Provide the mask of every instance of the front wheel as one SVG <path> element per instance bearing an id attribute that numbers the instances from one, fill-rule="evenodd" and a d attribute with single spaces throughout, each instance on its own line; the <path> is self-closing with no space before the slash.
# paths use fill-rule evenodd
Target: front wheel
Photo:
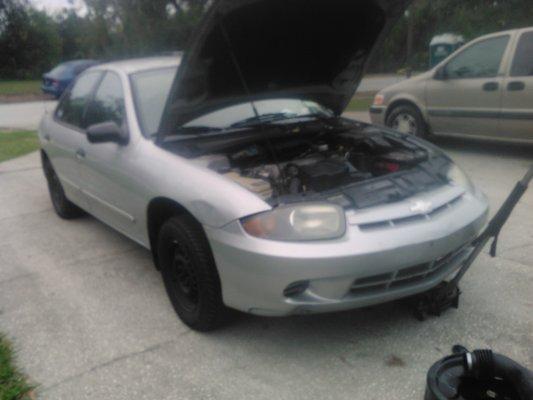
<path id="1" fill-rule="evenodd" d="M 395 107 L 389 114 L 386 121 L 386 125 L 391 128 L 402 133 L 410 134 L 417 137 L 426 138 L 428 137 L 428 131 L 427 126 L 419 110 L 414 106 L 405 104 Z"/>
<path id="2" fill-rule="evenodd" d="M 176 312 L 182 321 L 191 328 L 198 331 L 209 331 L 218 327 L 223 321 L 226 311 L 222 301 L 220 280 L 210 248 L 202 228 L 193 218 L 185 215 L 170 218 L 162 227 L 158 236 L 158 242 L 157 253 L 166 290 L 170 300 Z"/>

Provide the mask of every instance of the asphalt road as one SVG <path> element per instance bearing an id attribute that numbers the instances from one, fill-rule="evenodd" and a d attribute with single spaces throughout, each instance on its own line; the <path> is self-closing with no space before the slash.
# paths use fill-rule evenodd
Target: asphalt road
<path id="1" fill-rule="evenodd" d="M 167 299 L 159 273 L 153 268 L 149 253 L 91 217 L 68 222 L 58 219 L 52 210 L 36 153 L 0 165 L 0 330 L 8 334 L 16 346 L 19 363 L 38 385 L 38 397 L 45 399 L 346 399 L 422 399 L 426 372 L 433 362 L 449 353 L 452 345 L 460 343 L 472 349 L 491 347 L 533 368 L 533 190 L 526 194 L 501 237 L 499 255 L 494 260 L 483 254 L 465 279 L 460 309 L 422 323 L 415 320 L 407 308 L 398 303 L 336 314 L 276 319 L 240 315 L 226 328 L 210 334 L 198 334 L 187 329 L 176 317 Z M 533 160 L 533 147 L 493 145 L 463 140 L 440 140 L 440 144 L 470 173 L 476 183 L 487 193 L 494 208 L 499 205 Z"/>

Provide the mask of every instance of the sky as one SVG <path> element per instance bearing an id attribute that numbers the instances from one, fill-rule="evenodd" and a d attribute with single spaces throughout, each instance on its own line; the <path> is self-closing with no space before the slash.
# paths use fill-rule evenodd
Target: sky
<path id="1" fill-rule="evenodd" d="M 45 10 L 50 13 L 61 11 L 65 7 L 71 8 L 73 7 L 77 8 L 82 13 L 84 9 L 83 0 L 30 0 L 31 3 L 37 8 L 41 10 Z"/>

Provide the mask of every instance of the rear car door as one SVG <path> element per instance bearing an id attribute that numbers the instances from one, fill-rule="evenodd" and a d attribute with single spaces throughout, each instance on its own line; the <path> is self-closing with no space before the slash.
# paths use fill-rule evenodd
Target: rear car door
<path id="1" fill-rule="evenodd" d="M 426 88 L 426 100 L 430 124 L 434 133 L 479 135 L 484 136 L 493 136 L 499 134 L 499 117 L 501 109 L 501 95 L 504 82 L 503 72 L 505 68 L 503 61 L 508 50 L 511 36 L 506 34 L 480 40 L 461 50 L 439 69 L 434 79 L 428 81 Z"/>
<path id="2" fill-rule="evenodd" d="M 81 75 L 69 91 L 62 99 L 55 112 L 53 117 L 46 126 L 46 130 L 42 133 L 43 139 L 43 147 L 51 161 L 68 198 L 79 206 L 86 209 L 88 205 L 87 199 L 81 191 L 80 161 L 82 154 L 78 151 L 86 140 L 83 127 L 83 120 L 87 105 L 97 84 L 101 77 L 101 72 L 95 71 Z"/>
<path id="3" fill-rule="evenodd" d="M 139 235 L 136 225 L 138 213 L 142 203 L 141 199 L 136 195 L 138 184 L 135 180 L 134 173 L 134 155 L 136 138 L 130 136 L 129 143 L 102 143 L 92 144 L 86 141 L 83 147 L 84 156 L 81 169 L 82 185 L 82 191 L 89 197 L 91 213 L 98 218 L 119 231 L 134 239 Z M 125 108 L 125 95 L 121 77 L 115 72 L 107 71 L 96 91 L 92 100 L 87 109 L 84 122 L 86 128 L 92 125 L 110 121 L 114 122 L 124 130 L 128 130 L 127 118 Z"/>
<path id="4" fill-rule="evenodd" d="M 501 125 L 501 138 L 524 139 L 533 140 L 533 30 L 522 32 L 519 36 L 509 74 L 505 81 L 502 102 Z"/>

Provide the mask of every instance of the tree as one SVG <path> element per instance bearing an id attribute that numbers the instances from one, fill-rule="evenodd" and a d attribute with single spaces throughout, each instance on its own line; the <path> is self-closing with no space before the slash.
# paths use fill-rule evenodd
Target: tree
<path id="1" fill-rule="evenodd" d="M 165 51 L 183 49 L 187 43 L 190 36 L 200 17 L 209 3 L 209 0 L 85 0 L 88 11 L 88 19 L 92 22 L 96 38 L 97 51 L 109 57 L 121 57 L 153 54 Z"/>
<path id="2" fill-rule="evenodd" d="M 415 0 L 410 8 L 410 15 L 413 25 L 415 41 L 411 60 L 406 60 L 407 32 L 407 19 L 403 18 L 399 21 L 370 65 L 370 71 L 377 72 L 392 72 L 404 67 L 408 64 L 417 69 L 426 69 L 429 61 L 429 43 L 434 35 L 451 32 L 461 34 L 468 40 L 493 32 L 530 26 L 533 20 L 533 7 L 525 0 Z"/>
<path id="3" fill-rule="evenodd" d="M 25 78 L 36 77 L 56 63 L 60 57 L 61 49 L 61 43 L 54 20 L 45 13 L 27 7 L 25 2 L 2 0 L 0 18 L 1 23 L 0 30 L 0 54 L 2 54 L 2 62 L 0 66 L 0 78 Z"/>

